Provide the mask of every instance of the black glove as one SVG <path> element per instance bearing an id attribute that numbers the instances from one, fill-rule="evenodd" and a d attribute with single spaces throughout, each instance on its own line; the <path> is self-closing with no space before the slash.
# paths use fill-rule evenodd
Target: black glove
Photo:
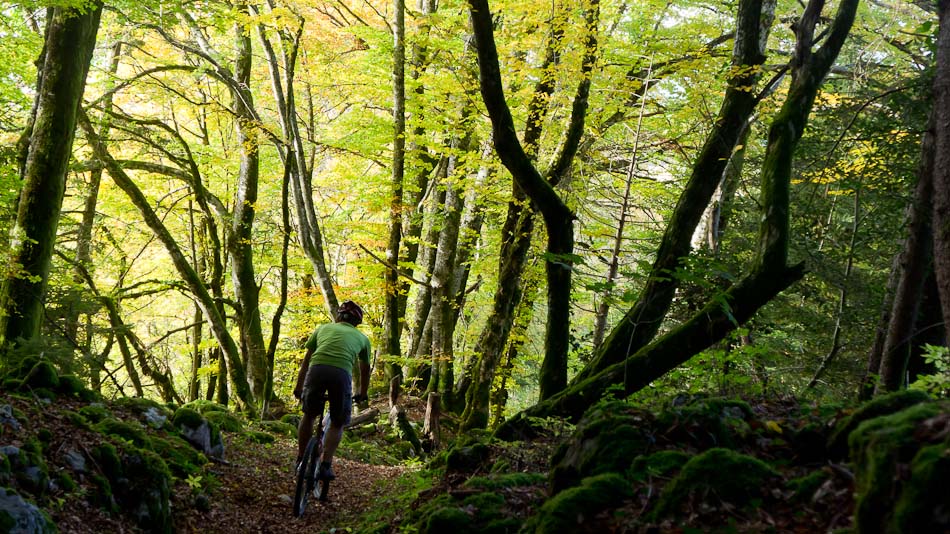
<path id="1" fill-rule="evenodd" d="M 359 403 L 368 401 L 368 395 L 363 395 L 357 394 L 352 397 L 353 402 L 355 403 Z"/>

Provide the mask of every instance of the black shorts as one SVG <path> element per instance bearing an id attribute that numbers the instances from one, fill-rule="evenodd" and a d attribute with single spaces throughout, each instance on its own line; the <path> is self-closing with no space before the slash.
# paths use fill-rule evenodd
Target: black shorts
<path id="1" fill-rule="evenodd" d="M 352 408 L 352 377 L 347 371 L 333 366 L 319 364 L 310 366 L 306 376 L 302 397 L 303 413 L 317 417 L 322 417 L 325 400 L 329 400 L 329 412 L 332 424 L 336 426 L 342 426 L 350 423 Z"/>

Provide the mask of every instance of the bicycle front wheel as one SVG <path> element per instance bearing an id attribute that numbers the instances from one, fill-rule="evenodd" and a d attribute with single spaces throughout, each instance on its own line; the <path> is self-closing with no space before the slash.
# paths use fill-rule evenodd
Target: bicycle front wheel
<path id="1" fill-rule="evenodd" d="M 320 453 L 319 449 L 320 445 L 319 440 L 314 437 L 309 442 L 303 457 L 297 471 L 295 495 L 293 505 L 293 513 L 295 517 L 302 517 L 305 511 L 309 494 L 313 490 L 315 483 L 315 475 L 318 458 Z"/>
<path id="2" fill-rule="evenodd" d="M 329 499 L 329 490 L 330 480 L 321 479 L 317 481 L 317 486 L 314 491 L 315 494 L 320 502 L 327 502 Z"/>

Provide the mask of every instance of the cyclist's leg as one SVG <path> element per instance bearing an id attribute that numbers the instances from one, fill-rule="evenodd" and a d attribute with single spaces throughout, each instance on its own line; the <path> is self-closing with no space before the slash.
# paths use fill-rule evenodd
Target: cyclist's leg
<path id="1" fill-rule="evenodd" d="M 352 409 L 352 379 L 348 372 L 337 368 L 334 373 L 334 380 L 327 384 L 329 401 L 329 410 L 331 422 L 326 434 L 322 462 L 328 465 L 332 463 L 334 454 L 342 438 L 343 428 L 350 420 Z"/>
<path id="2" fill-rule="evenodd" d="M 311 367 L 308 371 L 306 379 L 303 393 L 301 398 L 303 410 L 303 415 L 298 426 L 298 453 L 297 460 L 298 464 L 304 453 L 313 432 L 314 420 L 318 417 L 322 415 L 324 406 L 325 398 L 324 391 L 318 383 L 318 378 L 315 367 Z"/>

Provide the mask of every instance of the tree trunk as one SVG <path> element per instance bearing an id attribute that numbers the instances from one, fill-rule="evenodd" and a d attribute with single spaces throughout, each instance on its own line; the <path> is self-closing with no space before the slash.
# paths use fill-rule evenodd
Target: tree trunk
<path id="1" fill-rule="evenodd" d="M 142 215 L 146 223 L 165 247 L 179 275 L 194 295 L 210 323 L 212 332 L 219 344 L 228 362 L 227 366 L 233 387 L 239 398 L 243 409 L 250 410 L 254 405 L 254 399 L 248 383 L 245 368 L 241 360 L 240 352 L 229 332 L 217 304 L 212 298 L 203 282 L 189 263 L 174 238 L 154 211 L 141 191 L 109 153 L 103 143 L 98 138 L 87 118 L 80 113 L 81 117 L 79 121 L 96 156 L 105 166 L 113 180 L 127 195 Z"/>
<path id="2" fill-rule="evenodd" d="M 76 119 L 93 53 L 103 5 L 97 1 L 82 12 L 68 8 L 52 8 L 47 24 L 43 60 L 38 76 L 39 80 L 26 157 L 21 174 L 23 184 L 19 200 L 9 263 L 17 267 L 9 272 L 0 289 L 3 311 L 0 328 L 7 344 L 36 338 L 43 318 L 43 304 L 65 188 L 67 170 L 75 133 Z"/>
<path id="3" fill-rule="evenodd" d="M 814 30 L 821 14 L 823 0 L 810 0 L 796 27 L 797 47 L 792 62 L 792 80 L 786 99 L 771 125 L 761 175 L 762 215 L 756 253 L 749 274 L 706 304 L 704 308 L 684 323 L 623 360 L 572 384 L 567 390 L 523 412 L 500 427 L 495 434 L 507 438 L 516 437 L 530 428 L 529 418 L 562 415 L 575 421 L 593 404 L 603 398 L 609 388 L 620 385 L 625 396 L 634 393 L 724 337 L 755 314 L 757 310 L 804 275 L 803 264 L 788 267 L 790 185 L 794 150 L 802 135 L 817 92 L 838 54 L 853 24 L 858 0 L 843 0 L 819 50 L 813 52 Z M 756 20 L 761 9 L 754 0 L 740 5 L 740 20 L 747 20 L 742 14 L 753 13 Z M 605 343 L 605 350 L 626 351 L 626 342 L 613 335 Z"/>
<path id="4" fill-rule="evenodd" d="M 237 134 L 237 143 L 240 148 L 240 164 L 234 196 L 228 240 L 228 253 L 231 266 L 231 277 L 238 306 L 238 323 L 241 339 L 241 349 L 247 371 L 247 377 L 255 400 L 262 400 L 268 371 L 265 359 L 266 353 L 260 316 L 259 289 L 255 275 L 253 255 L 253 228 L 257 205 L 260 160 L 259 153 L 259 136 L 253 109 L 253 97 L 250 90 L 252 59 L 251 39 L 243 24 L 236 24 L 235 29 L 236 36 L 235 43 L 237 52 L 234 74 L 236 85 L 232 90 L 232 105 L 235 115 Z M 239 13 L 248 14 L 247 5 L 242 3 L 237 6 Z"/>
<path id="5" fill-rule="evenodd" d="M 678 282 L 675 272 L 690 252 L 692 236 L 720 180 L 741 133 L 756 105 L 755 94 L 748 88 L 755 87 L 759 70 L 751 67 L 763 64 L 765 57 L 765 45 L 774 14 L 775 2 L 771 0 L 746 0 L 740 2 L 732 64 L 737 73 L 730 81 L 718 115 L 702 149 L 694 164 L 687 184 L 679 199 L 666 228 L 645 286 L 636 302 L 612 331 L 601 350 L 597 350 L 591 363 L 574 377 L 575 384 L 624 359 L 649 343 L 656 335 L 674 297 Z M 624 349 L 617 352 L 606 348 L 620 346 Z"/>
<path id="6" fill-rule="evenodd" d="M 931 120 L 921 139 L 921 158 L 918 169 L 918 179 L 913 198 L 907 209 L 906 224 L 907 232 L 896 268 L 896 284 L 879 359 L 879 367 L 871 371 L 879 377 L 874 391 L 879 394 L 898 390 L 905 385 L 905 373 L 911 350 L 911 340 L 914 334 L 925 279 L 933 258 L 934 233 L 930 223 L 933 216 L 932 203 L 934 198 L 935 154 L 935 122 Z"/>
<path id="7" fill-rule="evenodd" d="M 936 51 L 936 72 L 934 82 L 934 107 L 936 116 L 933 185 L 933 199 L 934 267 L 942 306 L 944 325 L 950 325 L 950 2 L 946 0 L 938 0 L 939 19 L 940 23 Z"/>

